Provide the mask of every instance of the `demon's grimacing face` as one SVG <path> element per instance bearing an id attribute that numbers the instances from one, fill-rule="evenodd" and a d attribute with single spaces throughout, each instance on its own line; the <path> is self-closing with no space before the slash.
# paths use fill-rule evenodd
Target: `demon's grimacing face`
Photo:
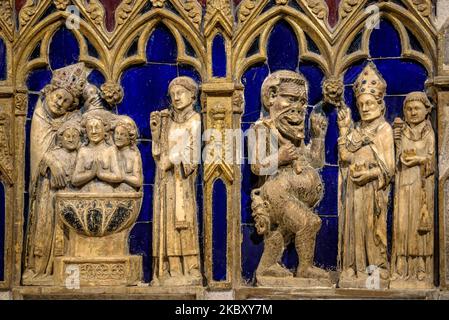
<path id="1" fill-rule="evenodd" d="M 304 139 L 304 134 L 305 126 L 304 128 L 306 110 L 307 104 L 306 105 L 305 91 L 304 87 L 293 82 L 289 82 L 283 83 L 278 87 L 278 92 L 272 91 L 270 99 L 272 103 L 270 109 L 270 116 L 274 119 L 276 127 L 282 135 L 292 140 L 296 141 Z"/>

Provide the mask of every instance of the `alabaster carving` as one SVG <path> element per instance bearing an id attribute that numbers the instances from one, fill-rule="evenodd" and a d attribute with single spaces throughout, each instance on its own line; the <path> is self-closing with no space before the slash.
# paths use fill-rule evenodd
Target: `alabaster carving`
<path id="1" fill-rule="evenodd" d="M 104 269 L 123 270 L 106 279 L 102 277 L 82 277 L 78 279 L 81 285 L 128 285 L 137 283 L 141 277 L 141 258 L 129 256 L 127 244 L 129 231 L 139 215 L 142 196 L 143 173 L 140 153 L 136 146 L 137 128 L 132 118 L 114 114 L 104 109 L 98 88 L 86 82 L 86 68 L 82 63 L 55 70 L 51 83 L 43 91 L 43 99 L 38 102 L 32 119 L 31 140 L 31 159 L 30 210 L 27 233 L 25 269 L 22 283 L 33 285 L 63 285 L 66 281 L 66 266 L 87 269 L 86 265 L 100 266 Z M 80 100 L 84 102 L 83 107 L 79 105 Z"/>
<path id="2" fill-rule="evenodd" d="M 194 105 L 197 99 L 198 87 L 194 80 L 188 77 L 178 77 L 171 81 L 168 89 L 172 104 L 168 109 L 152 112 L 150 122 L 153 142 L 152 153 L 157 165 L 153 202 L 153 285 L 202 285 L 198 231 L 196 192 L 196 181 L 200 156 L 201 138 L 201 116 L 194 109 Z"/>
<path id="3" fill-rule="evenodd" d="M 320 168 L 324 162 L 324 139 L 327 128 L 327 119 L 322 115 L 314 111 L 311 116 L 312 139 L 309 145 L 304 144 L 305 130 L 305 117 L 307 105 L 307 82 L 301 74 L 285 70 L 274 73 L 267 77 L 262 85 L 262 94 L 263 104 L 270 116 L 259 119 L 253 126 L 256 139 L 255 147 L 249 146 L 253 157 L 252 172 L 260 177 L 261 187 L 253 190 L 251 195 L 253 214 L 258 234 L 264 235 L 264 250 L 256 272 L 257 285 L 314 286 L 330 286 L 329 273 L 313 265 L 316 235 L 321 226 L 321 218 L 312 210 L 323 197 L 323 185 L 316 168 Z M 280 261 L 286 245 L 294 243 L 300 260 L 295 275 L 282 265 Z M 274 152 L 265 152 L 274 147 L 280 147 Z"/>
<path id="4" fill-rule="evenodd" d="M 390 187 L 390 183 L 395 174 L 395 161 L 393 131 L 391 127 L 384 119 L 385 108 L 384 97 L 386 90 L 386 83 L 373 63 L 369 63 L 362 72 L 354 85 L 354 89 L 361 121 L 353 124 L 349 108 L 342 104 L 338 112 L 338 124 L 340 131 L 338 142 L 340 170 L 339 184 L 341 200 L 339 204 L 339 245 L 338 262 L 341 273 L 339 287 L 361 287 L 366 288 L 369 275 L 374 272 L 379 275 L 379 287 L 388 287 L 389 271 L 387 257 L 387 210 Z"/>
<path id="5" fill-rule="evenodd" d="M 403 110 L 405 121 L 397 118 L 394 124 L 394 135 L 395 139 L 397 171 L 395 181 L 395 198 L 393 228 L 391 268 L 392 275 L 390 288 L 431 288 L 433 284 L 434 229 L 435 137 L 430 121 L 431 103 L 424 92 L 412 92 L 406 97 Z"/>

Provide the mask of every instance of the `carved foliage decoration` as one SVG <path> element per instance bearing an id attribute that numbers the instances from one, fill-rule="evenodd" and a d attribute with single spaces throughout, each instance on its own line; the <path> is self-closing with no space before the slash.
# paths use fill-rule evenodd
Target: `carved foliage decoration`
<path id="1" fill-rule="evenodd" d="M 116 16 L 116 22 L 118 26 L 124 24 L 129 17 L 132 12 L 133 8 L 135 5 L 135 1 L 133 0 L 125 0 L 121 2 L 121 3 L 118 7 L 115 14 Z"/>
<path id="2" fill-rule="evenodd" d="M 26 115 L 27 102 L 27 98 L 26 94 L 22 93 L 17 93 L 15 97 L 15 106 L 16 112 L 15 110 L 16 115 Z"/>
<path id="3" fill-rule="evenodd" d="M 123 90 L 121 86 L 119 84 L 111 82 L 105 82 L 101 87 L 101 92 L 102 98 L 106 100 L 111 106 L 119 104 L 122 101 L 123 97 Z"/>
<path id="4" fill-rule="evenodd" d="M 12 156 L 13 156 L 10 144 L 9 143 L 10 122 L 8 116 L 8 114 L 4 113 L 0 113 L 0 177 L 2 174 L 5 178 L 8 184 L 13 184 L 13 177 L 12 179 L 13 172 L 13 160 Z"/>
<path id="5" fill-rule="evenodd" d="M 339 14 L 341 19 L 346 19 L 354 10 L 363 0 L 343 0 L 341 4 L 340 5 Z"/>
<path id="6" fill-rule="evenodd" d="M 222 16 L 231 27 L 233 24 L 233 15 L 231 9 L 231 5 L 229 0 L 209 0 L 211 1 L 207 1 L 206 11 L 204 19 L 205 23 L 205 25 L 207 25 L 211 23 L 215 15 L 219 14 L 223 15 Z"/>
<path id="7" fill-rule="evenodd" d="M 156 8 L 162 8 L 164 6 L 165 2 L 165 0 L 151 0 L 152 5 Z"/>
<path id="8" fill-rule="evenodd" d="M 58 10 L 66 10 L 67 6 L 70 4 L 70 0 L 53 0 L 53 2 L 55 6 Z"/>
<path id="9" fill-rule="evenodd" d="M 257 3 L 257 1 L 255 0 L 243 0 L 241 4 L 239 9 L 238 18 L 239 23 L 242 23 L 246 21 L 255 8 Z"/>
<path id="10" fill-rule="evenodd" d="M 320 20 L 324 20 L 327 16 L 328 8 L 326 4 L 323 0 L 307 0 L 305 1 L 307 6 L 316 17 Z M 277 1 L 281 1 L 283 0 L 279 0 Z"/>
<path id="11" fill-rule="evenodd" d="M 19 16 L 19 22 L 21 27 L 23 27 L 27 25 L 36 12 L 37 8 L 37 4 L 35 4 L 33 0 L 27 0 L 27 1 L 20 11 Z"/>
<path id="12" fill-rule="evenodd" d="M 87 13 L 90 18 L 96 25 L 102 25 L 104 20 L 105 15 L 105 11 L 103 6 L 99 0 L 92 0 L 88 2 L 84 0 L 84 5 Z"/>
<path id="13" fill-rule="evenodd" d="M 185 11 L 188 17 L 194 26 L 198 29 L 200 28 L 202 16 L 202 7 L 198 1 L 196 0 L 180 0 L 180 3 L 182 7 Z"/>
<path id="14" fill-rule="evenodd" d="M 12 14 L 12 9 L 11 5 L 9 1 L 1 1 L 0 4 L 0 19 L 6 26 L 9 32 L 12 32 L 13 25 Z"/>
<path id="15" fill-rule="evenodd" d="M 411 0 L 412 5 L 416 8 L 419 13 L 424 17 L 429 17 L 431 12 L 431 1 L 429 0 Z"/>

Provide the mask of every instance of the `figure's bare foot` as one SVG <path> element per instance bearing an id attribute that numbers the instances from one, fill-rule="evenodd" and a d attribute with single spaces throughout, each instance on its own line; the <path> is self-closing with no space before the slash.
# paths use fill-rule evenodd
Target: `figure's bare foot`
<path id="1" fill-rule="evenodd" d="M 298 268 L 297 272 L 296 277 L 306 278 L 321 279 L 330 279 L 329 273 L 326 271 L 320 268 L 314 266 L 311 266 L 303 268 Z"/>
<path id="2" fill-rule="evenodd" d="M 291 277 L 292 275 L 292 273 L 287 269 L 278 264 L 275 264 L 270 267 L 266 269 L 262 272 L 260 272 L 256 275 L 261 276 L 282 277 Z"/>

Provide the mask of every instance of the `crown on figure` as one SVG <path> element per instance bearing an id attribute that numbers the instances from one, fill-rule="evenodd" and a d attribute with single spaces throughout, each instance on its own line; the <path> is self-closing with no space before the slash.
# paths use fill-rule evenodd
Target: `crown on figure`
<path id="1" fill-rule="evenodd" d="M 354 85 L 354 89 L 356 97 L 357 97 L 365 93 L 373 95 L 377 100 L 382 100 L 386 92 L 387 85 L 385 81 L 382 76 L 373 63 L 369 63 L 363 70 L 358 77 Z"/>
<path id="2" fill-rule="evenodd" d="M 56 87 L 65 89 L 73 95 L 78 96 L 82 94 L 85 85 L 87 81 L 87 72 L 84 63 L 78 63 L 69 66 L 58 69 L 53 72 L 52 83 Z"/>

